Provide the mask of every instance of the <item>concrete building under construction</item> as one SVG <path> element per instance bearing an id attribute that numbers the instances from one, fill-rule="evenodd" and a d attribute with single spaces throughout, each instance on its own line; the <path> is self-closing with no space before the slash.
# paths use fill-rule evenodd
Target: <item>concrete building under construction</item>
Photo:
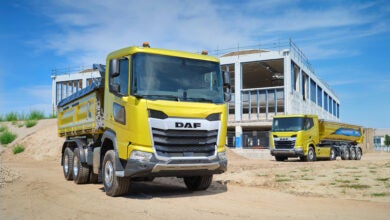
<path id="1" fill-rule="evenodd" d="M 241 48 L 226 50 L 224 54 L 219 56 L 221 63 L 221 69 L 230 73 L 232 84 L 232 99 L 229 104 L 228 147 L 247 148 L 268 147 L 269 137 L 273 116 L 280 114 L 315 114 L 324 119 L 335 121 L 339 121 L 340 101 L 336 94 L 325 82 L 318 78 L 305 55 L 291 40 L 283 44 L 259 46 L 259 49 Z M 76 70 L 55 70 L 52 74 L 52 97 L 53 113 L 55 113 L 58 102 L 90 84 L 95 79 L 100 77 L 99 71 L 92 69 L 80 68 Z"/>
<path id="2" fill-rule="evenodd" d="M 239 50 L 227 53 L 220 56 L 221 66 L 222 70 L 230 72 L 232 83 L 232 93 L 233 98 L 229 105 L 228 144 L 229 147 L 268 147 L 269 133 L 271 129 L 273 116 L 279 114 L 316 114 L 320 118 L 339 122 L 340 100 L 332 89 L 314 73 L 314 71 L 308 60 L 301 50 L 291 41 L 290 41 L 282 46 L 278 45 L 275 50 L 255 49 Z"/>

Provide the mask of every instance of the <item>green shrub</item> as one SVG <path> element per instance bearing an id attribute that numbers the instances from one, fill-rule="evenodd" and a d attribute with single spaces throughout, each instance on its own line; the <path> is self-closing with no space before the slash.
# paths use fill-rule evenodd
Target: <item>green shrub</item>
<path id="1" fill-rule="evenodd" d="M 29 120 L 25 121 L 25 126 L 28 128 L 35 126 L 37 123 L 37 121 L 35 120 Z"/>
<path id="2" fill-rule="evenodd" d="M 17 136 L 17 135 L 12 133 L 7 130 L 3 132 L 0 136 L 0 143 L 4 145 L 8 144 L 15 140 Z"/>
<path id="3" fill-rule="evenodd" d="M 33 110 L 32 110 L 28 116 L 27 119 L 32 120 L 37 120 L 44 119 L 45 117 L 44 113 L 43 111 Z"/>
<path id="4" fill-rule="evenodd" d="M 11 112 L 5 115 L 5 121 L 16 121 L 18 120 L 18 116 L 16 112 Z"/>
<path id="5" fill-rule="evenodd" d="M 7 126 L 3 125 L 1 126 L 0 127 L 0 132 L 3 132 L 8 130 Z"/>
<path id="6" fill-rule="evenodd" d="M 14 154 L 17 154 L 22 152 L 26 149 L 25 148 L 23 145 L 19 144 L 17 144 L 12 150 Z"/>
<path id="7" fill-rule="evenodd" d="M 2 115 L 0 115 L 0 122 L 4 120 Z"/>

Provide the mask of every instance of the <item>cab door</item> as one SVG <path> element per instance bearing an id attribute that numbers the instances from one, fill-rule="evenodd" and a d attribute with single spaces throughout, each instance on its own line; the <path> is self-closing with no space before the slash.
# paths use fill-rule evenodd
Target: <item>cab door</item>
<path id="1" fill-rule="evenodd" d="M 128 57 L 124 57 L 124 58 L 112 60 L 110 63 L 108 78 L 108 89 L 106 86 L 105 97 L 105 119 L 106 126 L 113 130 L 115 132 L 116 136 L 118 154 L 119 158 L 127 159 L 127 147 L 129 142 L 128 127 L 128 117 L 126 114 L 128 106 L 129 90 L 129 69 L 130 63 Z"/>

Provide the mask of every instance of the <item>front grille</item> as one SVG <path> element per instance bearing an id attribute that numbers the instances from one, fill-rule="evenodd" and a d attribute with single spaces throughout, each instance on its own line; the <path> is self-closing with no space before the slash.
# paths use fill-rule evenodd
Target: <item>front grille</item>
<path id="1" fill-rule="evenodd" d="M 294 148 L 295 144 L 295 140 L 277 140 L 276 142 L 276 139 L 274 143 L 275 145 L 275 149 L 289 149 Z"/>
<path id="2" fill-rule="evenodd" d="M 161 156 L 172 157 L 184 157 L 205 156 L 209 156 L 214 155 L 215 151 L 215 147 L 217 143 L 218 130 L 209 130 L 211 131 L 203 130 L 199 131 L 193 130 L 165 130 L 154 128 L 152 128 L 152 131 L 155 149 L 157 154 Z"/>

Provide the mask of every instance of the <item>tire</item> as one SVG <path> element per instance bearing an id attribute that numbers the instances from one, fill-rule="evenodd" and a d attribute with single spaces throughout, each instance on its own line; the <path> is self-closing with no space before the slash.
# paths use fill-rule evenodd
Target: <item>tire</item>
<path id="1" fill-rule="evenodd" d="M 355 160 L 356 158 L 356 150 L 355 149 L 357 148 L 351 147 L 350 149 L 350 153 L 349 157 L 350 155 L 349 159 L 351 160 Z"/>
<path id="2" fill-rule="evenodd" d="M 330 147 L 330 158 L 328 159 L 332 160 L 336 160 L 337 157 L 336 153 L 336 149 L 332 147 L 331 149 Z"/>
<path id="3" fill-rule="evenodd" d="M 346 160 L 349 159 L 350 155 L 349 150 L 349 148 L 345 147 L 343 151 L 341 156 L 342 160 Z"/>
<path id="4" fill-rule="evenodd" d="M 81 149 L 77 148 L 74 150 L 73 163 L 73 179 L 76 184 L 84 184 L 88 183 L 89 176 L 90 170 L 89 166 L 81 162 L 81 157 L 80 150 Z"/>
<path id="5" fill-rule="evenodd" d="M 73 151 L 68 147 L 66 147 L 64 152 L 63 155 L 63 173 L 66 180 L 73 180 Z"/>
<path id="6" fill-rule="evenodd" d="M 278 161 L 285 161 L 287 158 L 288 157 L 282 156 L 275 156 L 275 160 Z"/>
<path id="7" fill-rule="evenodd" d="M 115 154 L 113 150 L 108 150 L 110 151 L 107 151 L 104 157 L 103 164 L 102 178 L 104 187 L 106 194 L 106 195 L 114 197 L 123 195 L 129 192 L 130 186 L 130 178 L 128 177 L 117 177 L 115 173 L 116 169 L 115 156 Z"/>
<path id="8" fill-rule="evenodd" d="M 360 147 L 357 147 L 356 150 L 356 158 L 354 159 L 358 160 L 361 160 L 362 156 L 362 152 Z"/>
<path id="9" fill-rule="evenodd" d="M 213 176 L 211 175 L 208 175 L 204 176 L 198 176 L 184 177 L 184 181 L 187 188 L 192 191 L 197 191 L 206 190 L 210 185 L 212 181 Z"/>
<path id="10" fill-rule="evenodd" d="M 99 174 L 94 174 L 92 168 L 90 168 L 89 178 L 89 182 L 93 184 L 100 183 L 101 181 L 101 173 L 99 170 Z"/>
<path id="11" fill-rule="evenodd" d="M 308 162 L 312 161 L 315 161 L 316 159 L 316 157 L 315 152 L 313 147 L 309 147 L 308 153 L 304 159 L 306 161 L 310 161 Z"/>

